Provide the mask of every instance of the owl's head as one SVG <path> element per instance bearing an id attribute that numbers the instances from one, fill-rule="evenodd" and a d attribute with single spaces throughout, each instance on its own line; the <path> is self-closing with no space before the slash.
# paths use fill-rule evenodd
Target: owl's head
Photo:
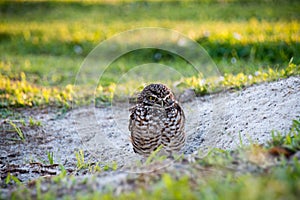
<path id="1" fill-rule="evenodd" d="M 162 84 L 151 84 L 147 86 L 146 86 L 140 94 L 138 98 L 138 103 L 141 103 L 145 105 L 148 105 L 156 107 L 167 108 L 171 106 L 175 103 L 175 98 L 171 90 L 166 86 Z"/>

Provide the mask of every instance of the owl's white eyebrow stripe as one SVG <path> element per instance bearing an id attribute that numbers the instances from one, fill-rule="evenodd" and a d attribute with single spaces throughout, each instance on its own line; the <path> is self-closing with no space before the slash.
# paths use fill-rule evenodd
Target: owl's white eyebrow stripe
<path id="1" fill-rule="evenodd" d="M 158 99 L 159 98 L 155 95 L 153 94 L 149 95 Z"/>
<path id="2" fill-rule="evenodd" d="M 172 94 L 168 94 L 167 96 L 162 99 L 165 100 Z"/>

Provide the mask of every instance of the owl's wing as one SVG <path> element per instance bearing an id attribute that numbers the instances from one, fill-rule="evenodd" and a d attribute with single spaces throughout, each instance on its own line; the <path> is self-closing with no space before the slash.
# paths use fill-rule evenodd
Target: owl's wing
<path id="1" fill-rule="evenodd" d="M 166 146 L 167 146 L 167 151 L 179 151 L 184 146 L 186 139 L 185 131 L 184 130 L 185 120 L 185 116 L 183 110 L 179 104 L 175 104 L 174 107 L 174 108 L 177 112 L 177 116 L 174 118 L 177 118 L 176 120 L 178 120 L 175 125 L 176 127 L 176 131 L 172 134 L 176 134 L 171 137 L 174 139 L 170 140 L 169 141 Z M 177 126 L 177 125 L 179 125 L 178 129 Z M 178 118 L 179 117 L 179 120 Z"/>
<path id="2" fill-rule="evenodd" d="M 176 104 L 176 108 L 181 115 L 182 116 L 181 121 L 183 122 L 180 123 L 182 127 L 184 127 L 185 121 L 185 116 L 184 112 L 182 108 L 179 104 Z"/>
<path id="3" fill-rule="evenodd" d="M 137 106 L 135 106 L 129 109 L 129 110 L 131 113 L 129 119 L 129 124 L 128 128 L 131 133 L 132 131 L 133 123 L 133 119 L 134 121 L 136 117 L 135 114 L 135 113 Z"/>

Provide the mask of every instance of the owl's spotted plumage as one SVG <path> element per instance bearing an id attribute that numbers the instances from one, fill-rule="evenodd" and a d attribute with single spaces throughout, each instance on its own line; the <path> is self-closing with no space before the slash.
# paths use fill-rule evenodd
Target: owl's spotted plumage
<path id="1" fill-rule="evenodd" d="M 166 152 L 170 153 L 179 151 L 184 146 L 185 140 L 184 126 L 185 120 L 184 112 L 175 99 L 174 95 L 168 87 L 162 84 L 150 84 L 144 88 L 144 90 L 139 94 L 137 105 L 130 109 L 131 112 L 129 122 L 129 129 L 131 133 L 131 140 L 134 152 L 145 156 L 149 155 L 161 145 Z"/>

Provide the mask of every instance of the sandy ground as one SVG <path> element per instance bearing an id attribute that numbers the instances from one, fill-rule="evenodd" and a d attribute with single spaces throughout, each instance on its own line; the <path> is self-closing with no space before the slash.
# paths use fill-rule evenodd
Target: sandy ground
<path id="1" fill-rule="evenodd" d="M 4 170 L 9 166 L 16 166 L 21 167 L 33 162 L 48 161 L 47 152 L 53 152 L 54 162 L 62 164 L 68 169 L 76 168 L 75 151 L 82 149 L 85 153 L 85 160 L 91 162 L 99 162 L 104 165 L 116 162 L 119 168 L 131 165 L 141 159 L 132 149 L 129 138 L 128 124 L 129 104 L 115 104 L 111 107 L 97 108 L 93 106 L 77 108 L 67 112 L 65 116 L 59 117 L 50 108 L 41 111 L 33 109 L 21 111 L 21 114 L 34 117 L 42 122 L 42 126 L 24 131 L 26 138 L 25 142 L 18 142 L 4 139 L 13 137 L 12 133 L 1 133 L 0 165 L 2 172 L 0 176 L 4 177 Z M 208 96 L 195 98 L 188 102 L 182 103 L 186 117 L 186 132 L 188 136 L 187 142 L 183 152 L 187 155 L 199 150 L 205 152 L 211 148 L 234 149 L 243 144 L 255 143 L 264 144 L 270 139 L 272 130 L 279 131 L 285 133 L 290 129 L 293 119 L 300 119 L 300 77 L 291 77 L 284 80 L 252 86 L 236 92 L 225 92 Z M 42 174 L 36 173 L 31 169 L 25 173 L 18 174 L 18 178 L 22 181 L 32 180 Z"/>

